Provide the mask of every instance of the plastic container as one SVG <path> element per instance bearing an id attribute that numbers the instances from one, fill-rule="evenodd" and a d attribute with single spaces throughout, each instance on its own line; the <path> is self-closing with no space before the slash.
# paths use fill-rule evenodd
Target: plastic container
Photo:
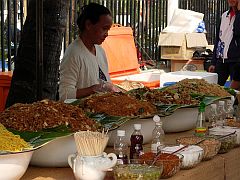
<path id="1" fill-rule="evenodd" d="M 222 126 L 220 127 L 216 127 L 209 129 L 209 135 L 226 135 L 230 133 L 232 133 L 236 131 L 236 142 L 235 142 L 237 147 L 238 146 L 240 145 L 240 128 L 233 127 L 227 126 Z"/>
<path id="2" fill-rule="evenodd" d="M 12 72 L 10 71 L 8 72 L 0 72 L 0 112 L 4 110 L 5 108 L 6 101 L 10 87 L 11 83 L 12 76 Z"/>
<path id="3" fill-rule="evenodd" d="M 183 155 L 182 163 L 181 165 L 181 169 L 189 169 L 193 168 L 199 164 L 203 158 L 204 152 L 202 147 L 194 145 L 191 145 L 178 152 L 179 154 Z M 171 153 L 185 146 L 182 145 L 177 146 L 171 145 L 172 146 L 166 145 L 166 146 L 166 147 L 162 149 L 162 152 Z"/>
<path id="4" fill-rule="evenodd" d="M 118 164 L 127 164 L 128 162 L 128 157 L 127 153 L 128 149 L 128 145 L 125 140 L 125 131 L 123 130 L 118 130 L 117 132 L 117 136 L 116 140 L 114 144 L 114 152 L 117 156 L 118 160 Z"/>
<path id="5" fill-rule="evenodd" d="M 163 166 L 163 171 L 161 176 L 161 180 L 162 179 L 168 178 L 173 176 L 178 172 L 179 172 L 182 162 L 183 157 L 182 155 L 178 153 L 174 154 L 166 153 L 161 153 L 158 159 L 154 165 L 159 166 Z M 155 154 L 151 152 L 147 152 L 140 156 L 140 159 L 147 163 L 151 164 L 155 156 Z"/>
<path id="6" fill-rule="evenodd" d="M 160 87 L 163 87 L 163 84 L 166 82 L 178 82 L 184 79 L 204 79 L 209 83 L 215 83 L 216 85 L 218 77 L 216 73 L 201 72 L 183 71 L 177 71 L 175 72 L 171 72 L 163 74 L 160 75 Z"/>
<path id="7" fill-rule="evenodd" d="M 138 159 L 139 157 L 143 152 L 143 135 L 141 133 L 141 124 L 134 124 L 134 130 L 132 134 L 130 139 L 131 143 L 130 150 L 130 159 Z"/>
<path id="8" fill-rule="evenodd" d="M 222 138 L 219 139 L 219 137 L 223 136 L 221 135 L 212 135 L 213 137 L 218 139 L 221 143 L 221 145 L 220 149 L 218 153 L 220 154 L 229 152 L 232 149 L 236 146 L 236 139 L 237 135 L 235 134 Z"/>
<path id="9" fill-rule="evenodd" d="M 164 147 L 164 138 L 165 134 L 163 129 L 162 128 L 162 122 L 159 116 L 157 115 L 156 114 L 153 118 L 153 120 L 155 123 L 155 128 L 153 130 L 152 135 L 152 139 L 151 150 L 153 153 L 157 153 L 158 151 L 159 150 Z"/>
<path id="10" fill-rule="evenodd" d="M 192 136 L 188 136 L 186 137 L 181 137 L 176 140 L 178 144 L 188 145 L 192 145 L 197 143 L 204 139 L 206 139 L 205 140 L 197 145 L 204 149 L 203 161 L 204 160 L 208 160 L 212 159 L 216 154 L 217 156 L 219 149 L 220 151 L 221 143 L 221 142 L 212 137 L 200 137 Z"/>
<path id="11" fill-rule="evenodd" d="M 160 179 L 162 171 L 162 166 L 150 166 L 146 164 L 129 164 L 127 165 L 118 165 L 114 167 L 114 179 L 117 180 L 156 180 Z"/>

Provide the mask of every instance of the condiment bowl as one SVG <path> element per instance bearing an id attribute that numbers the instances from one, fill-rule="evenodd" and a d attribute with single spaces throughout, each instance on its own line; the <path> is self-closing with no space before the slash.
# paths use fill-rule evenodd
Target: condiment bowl
<path id="1" fill-rule="evenodd" d="M 221 142 L 221 146 L 219 151 L 218 152 L 219 154 L 226 153 L 228 152 L 236 146 L 236 142 L 237 136 L 236 134 L 231 134 L 233 135 L 230 135 L 226 137 L 221 138 L 222 135 L 211 135 L 211 137 L 213 137 L 217 139 Z"/>
<path id="2" fill-rule="evenodd" d="M 0 157 L 0 179 L 3 180 L 17 180 L 21 178 L 24 174 L 27 169 L 28 166 L 33 153 L 33 150 L 29 151 L 27 151 L 15 153 L 1 154 Z"/>
<path id="3" fill-rule="evenodd" d="M 212 159 L 216 154 L 217 156 L 219 149 L 220 151 L 221 144 L 222 143 L 218 140 L 212 137 L 203 137 L 191 136 L 187 136 L 185 137 L 181 137 L 176 140 L 178 144 L 187 145 L 193 145 L 197 143 L 198 147 L 199 145 L 204 151 L 203 160 L 208 160 Z M 203 142 L 199 143 L 198 142 L 202 141 Z"/>
<path id="4" fill-rule="evenodd" d="M 189 169 L 193 168 L 199 164 L 203 158 L 204 152 L 202 147 L 194 145 L 191 145 L 183 149 L 178 152 L 179 154 L 183 155 L 182 163 L 181 165 L 181 169 Z M 171 153 L 172 153 L 184 147 L 184 145 L 173 145 L 171 146 L 167 145 L 166 147 L 162 149 L 162 152 Z"/>
<path id="5" fill-rule="evenodd" d="M 160 179 L 161 175 L 163 169 L 162 166 L 151 166 L 147 164 L 140 164 L 136 163 L 138 164 L 124 164 L 118 165 L 114 167 L 114 179 L 117 180 L 135 180 L 139 179 L 144 180 L 156 180 Z"/>
<path id="6" fill-rule="evenodd" d="M 182 163 L 183 156 L 181 154 L 175 153 L 177 154 L 165 153 L 161 153 L 154 165 L 157 166 L 163 166 L 163 171 L 161 175 L 161 178 L 165 179 L 173 176 L 179 171 Z M 151 152 L 148 152 L 139 157 L 141 158 L 139 159 L 145 160 L 143 161 L 149 164 L 152 164 L 153 160 L 155 156 L 156 155 Z"/>

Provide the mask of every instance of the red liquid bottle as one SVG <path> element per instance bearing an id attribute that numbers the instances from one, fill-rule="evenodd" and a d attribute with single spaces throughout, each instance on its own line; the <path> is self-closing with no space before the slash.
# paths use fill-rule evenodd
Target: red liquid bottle
<path id="1" fill-rule="evenodd" d="M 130 154 L 130 159 L 138 159 L 141 154 L 143 154 L 143 145 L 142 147 L 143 141 L 143 135 L 141 133 L 141 124 L 134 124 L 134 131 L 131 136 L 130 141 L 131 141 Z"/>
<path id="2" fill-rule="evenodd" d="M 128 149 L 128 145 L 125 140 L 125 131 L 123 130 L 118 130 L 117 132 L 117 136 L 116 140 L 114 144 L 114 151 L 117 156 L 117 163 L 120 164 L 128 164 L 128 158 L 127 153 Z"/>

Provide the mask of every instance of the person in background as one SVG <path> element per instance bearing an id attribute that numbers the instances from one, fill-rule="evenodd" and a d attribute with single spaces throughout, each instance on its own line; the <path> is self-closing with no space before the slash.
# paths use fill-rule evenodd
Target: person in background
<path id="1" fill-rule="evenodd" d="M 240 63 L 237 63 L 236 65 L 235 63 L 234 70 L 232 77 L 232 81 L 230 87 L 236 90 L 240 90 Z"/>
<path id="2" fill-rule="evenodd" d="M 222 14 L 220 27 L 217 34 L 215 46 L 214 47 L 212 64 L 207 71 L 212 72 L 216 72 L 218 75 L 218 84 L 222 86 L 225 84 L 229 76 L 232 76 L 234 70 L 234 66 L 235 64 L 240 62 L 240 0 L 228 0 L 228 3 L 230 7 L 230 9 Z"/>
<path id="3" fill-rule="evenodd" d="M 108 64 L 106 56 L 104 49 L 100 46 L 105 39 L 108 35 L 108 31 L 112 25 L 112 19 L 111 12 L 105 6 L 94 3 L 91 3 L 83 7 L 81 14 L 77 20 L 77 24 L 79 29 L 79 37 L 69 45 L 65 52 L 64 56 L 60 65 L 60 77 L 59 92 L 60 100 L 71 99 L 79 98 L 87 96 L 99 91 L 120 91 L 110 83 L 111 82 L 108 71 Z"/>

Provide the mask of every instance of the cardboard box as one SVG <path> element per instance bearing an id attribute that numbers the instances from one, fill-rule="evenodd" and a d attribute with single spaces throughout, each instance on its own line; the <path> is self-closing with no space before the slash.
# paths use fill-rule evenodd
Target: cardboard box
<path id="1" fill-rule="evenodd" d="M 158 45 L 161 46 L 161 58 L 164 59 L 168 59 L 179 60 L 177 59 L 186 60 L 192 58 L 194 52 L 199 48 L 206 47 L 208 44 L 205 33 L 177 33 L 165 32 L 161 32 L 159 38 L 159 40 Z"/>
<path id="2" fill-rule="evenodd" d="M 178 82 L 182 80 L 187 78 L 188 79 L 205 79 L 208 83 L 212 83 L 217 84 L 218 78 L 218 77 L 217 73 L 201 72 L 183 71 L 177 71 L 175 72 L 171 72 L 163 74 L 160 75 L 160 87 L 163 87 L 163 84 L 167 82 Z"/>
<path id="3" fill-rule="evenodd" d="M 171 69 L 172 73 L 174 71 L 203 71 L 204 69 L 204 64 L 203 66 L 204 61 L 202 60 L 194 60 L 191 59 L 187 60 L 171 60 Z"/>

